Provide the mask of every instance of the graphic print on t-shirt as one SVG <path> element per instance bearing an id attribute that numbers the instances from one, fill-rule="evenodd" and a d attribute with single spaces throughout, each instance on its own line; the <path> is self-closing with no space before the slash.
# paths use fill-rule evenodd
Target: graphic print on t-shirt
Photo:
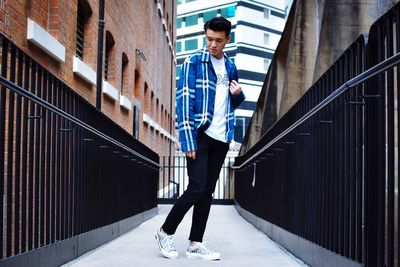
<path id="1" fill-rule="evenodd" d="M 227 74 L 224 74 L 224 75 L 223 79 L 221 74 L 218 74 L 217 77 L 217 85 L 223 84 L 228 87 L 229 87 L 229 78 Z"/>

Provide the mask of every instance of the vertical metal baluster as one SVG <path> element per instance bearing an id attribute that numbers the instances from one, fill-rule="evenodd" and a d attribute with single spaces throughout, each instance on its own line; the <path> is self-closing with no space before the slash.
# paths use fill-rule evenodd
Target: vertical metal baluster
<path id="1" fill-rule="evenodd" d="M 21 125 L 22 117 L 22 96 L 19 94 L 17 94 L 16 105 L 16 130 L 15 145 L 16 143 L 15 152 L 15 171 L 14 169 L 15 174 L 14 197 L 14 201 L 15 227 L 14 236 L 15 234 L 14 251 L 14 255 L 21 253 L 21 237 L 20 233 L 21 229 L 20 216 L 21 211 L 20 207 L 21 191 L 21 145 L 21 137 L 22 129 Z M 22 87 L 23 79 L 23 56 L 22 52 L 18 49 L 17 75 L 17 85 Z"/>
<path id="2" fill-rule="evenodd" d="M 21 254 L 27 250 L 27 205 L 28 171 L 28 116 L 29 104 L 28 99 L 24 97 L 23 100 L 23 111 L 22 134 L 22 166 L 21 175 L 22 173 L 21 182 Z M 30 80 L 30 73 L 31 66 L 29 57 L 24 57 L 24 89 L 28 89 Z"/>
<path id="3" fill-rule="evenodd" d="M 33 214 L 34 209 L 33 205 L 34 201 L 34 187 L 33 189 L 34 181 L 34 133 L 35 119 L 30 118 L 29 121 L 29 154 L 28 167 L 29 165 L 28 176 L 29 174 L 28 183 L 28 250 L 33 250 L 34 234 L 33 224 L 34 212 Z M 32 61 L 30 76 L 31 74 L 30 85 L 30 92 L 34 94 L 35 93 L 36 79 L 36 69 L 37 65 Z M 35 104 L 30 101 L 30 108 L 28 116 L 35 116 Z"/>
<path id="4" fill-rule="evenodd" d="M 34 175 L 34 211 L 35 209 L 34 216 L 34 248 L 39 248 L 40 228 L 39 223 L 40 211 L 39 206 L 40 208 L 40 183 L 41 179 L 40 166 L 40 160 L 41 162 L 40 153 L 41 141 L 40 137 L 41 117 L 42 110 L 39 105 L 35 104 L 36 109 L 34 115 L 38 117 L 35 120 L 35 148 Z M 42 76 L 43 70 L 41 66 L 37 65 L 37 70 L 36 96 L 41 97 L 42 87 Z"/>
<path id="5" fill-rule="evenodd" d="M 50 217 L 51 211 L 51 196 L 52 188 L 50 183 L 51 175 L 51 167 L 54 160 L 54 154 L 51 153 L 54 145 L 54 136 L 52 133 L 53 124 L 53 120 L 54 114 L 46 110 L 47 130 L 46 137 L 47 142 L 46 151 L 47 158 L 45 174 L 46 174 L 45 179 L 46 180 L 45 185 L 46 196 L 45 205 L 45 224 L 46 228 L 45 235 L 46 236 L 45 241 L 46 245 L 50 244 L 51 240 L 51 235 L 50 237 L 51 229 L 51 221 Z M 47 102 L 52 103 L 53 79 L 52 75 L 48 74 L 47 81 Z"/>
<path id="6" fill-rule="evenodd" d="M 40 179 L 41 182 L 40 187 L 40 243 L 39 243 L 42 247 L 45 243 L 45 218 L 46 214 L 45 207 L 45 197 L 47 192 L 46 189 L 46 167 L 48 160 L 45 158 L 49 156 L 45 152 L 48 145 L 48 139 L 46 135 L 47 121 L 47 109 L 43 108 L 40 108 L 42 117 L 41 132 L 41 138 L 42 142 L 41 149 L 41 161 L 40 174 L 41 172 Z M 47 95 L 47 90 L 48 80 L 47 71 L 44 71 L 43 76 L 43 80 L 42 85 L 43 83 L 42 99 L 48 102 Z"/>
<path id="7" fill-rule="evenodd" d="M 15 93 L 8 89 L 8 130 L 7 151 L 8 155 L 7 160 L 7 184 L 6 203 L 7 207 L 6 220 L 7 229 L 6 238 L 6 256 L 8 257 L 13 254 L 12 242 L 13 244 L 13 229 L 12 220 L 14 216 L 12 210 L 13 190 L 13 185 L 15 182 L 12 169 L 13 171 L 14 139 L 14 125 L 15 103 Z M 9 78 L 11 82 L 15 83 L 16 54 L 16 47 L 11 45 L 11 51 L 9 60 L 10 68 Z M 7 73 L 2 73 L 2 77 L 8 77 Z M 5 56 L 8 57 L 8 55 Z"/>
<path id="8" fill-rule="evenodd" d="M 4 184 L 5 176 L 4 178 L 5 168 L 5 118 L 6 88 L 3 86 L 1 86 L 0 97 L 0 157 L 0 196 L 4 196 Z M 2 77 L 6 77 L 7 69 L 8 45 L 8 40 L 2 36 L 1 44 L 2 46 L 2 56 L 1 73 Z M 0 235 L 1 239 L 0 246 L 0 259 L 4 257 L 3 246 L 5 237 L 4 234 L 4 229 L 3 231 L 4 225 L 3 220 L 0 220 Z M 4 202 L 3 197 L 0 197 L 0 218 L 3 218 L 5 212 L 4 209 Z"/>
<path id="9" fill-rule="evenodd" d="M 394 161 L 394 91 L 394 76 L 393 69 L 391 69 L 386 72 L 386 89 L 387 97 L 386 103 L 387 109 L 386 113 L 387 119 L 387 187 L 386 191 L 387 193 L 387 238 L 387 252 L 386 250 L 387 258 L 387 266 L 392 267 L 394 263 L 393 259 L 394 255 L 394 192 L 394 170 L 395 166 Z M 393 26 L 392 17 L 388 16 L 386 23 L 386 45 L 386 52 L 385 59 L 391 57 L 393 54 Z"/>

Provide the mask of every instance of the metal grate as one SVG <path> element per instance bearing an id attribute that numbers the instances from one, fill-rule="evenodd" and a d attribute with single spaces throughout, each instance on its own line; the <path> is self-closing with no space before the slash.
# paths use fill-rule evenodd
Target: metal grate
<path id="1" fill-rule="evenodd" d="M 109 49 L 107 45 L 106 47 L 104 63 L 104 78 L 107 82 L 108 81 L 109 73 Z"/>
<path id="2" fill-rule="evenodd" d="M 76 56 L 82 60 L 83 60 L 84 50 L 84 31 L 85 15 L 82 7 L 81 4 L 78 3 L 77 21 L 76 36 Z"/>

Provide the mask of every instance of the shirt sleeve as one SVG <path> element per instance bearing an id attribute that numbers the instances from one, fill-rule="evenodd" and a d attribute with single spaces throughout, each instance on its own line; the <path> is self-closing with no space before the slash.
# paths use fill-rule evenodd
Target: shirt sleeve
<path id="1" fill-rule="evenodd" d="M 187 58 L 184 62 L 181 72 L 176 93 L 176 105 L 177 117 L 179 133 L 179 139 L 181 144 L 181 148 L 183 152 L 190 151 L 197 151 L 197 140 L 196 133 L 194 127 L 194 117 L 195 95 L 195 64 L 191 60 L 191 58 Z"/>

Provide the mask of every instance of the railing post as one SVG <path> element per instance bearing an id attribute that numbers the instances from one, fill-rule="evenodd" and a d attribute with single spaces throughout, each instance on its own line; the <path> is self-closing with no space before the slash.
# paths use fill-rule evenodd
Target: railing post
<path id="1" fill-rule="evenodd" d="M 385 220 L 385 201 L 384 196 L 385 184 L 385 107 L 384 98 L 385 90 L 380 85 L 384 84 L 383 77 L 383 73 L 376 78 L 366 82 L 366 90 L 369 95 L 380 95 L 380 97 L 366 97 L 365 124 L 365 189 L 366 193 L 365 198 L 365 236 L 366 240 L 365 249 L 365 262 L 367 266 L 383 266 L 384 262 L 384 227 L 383 223 Z M 375 38 L 370 38 L 368 45 L 367 54 L 369 55 L 367 65 L 372 66 L 376 64 L 381 56 L 373 57 L 370 55 L 382 53 L 382 48 Z M 380 26 L 373 29 L 377 31 L 378 36 L 384 38 Z"/>

